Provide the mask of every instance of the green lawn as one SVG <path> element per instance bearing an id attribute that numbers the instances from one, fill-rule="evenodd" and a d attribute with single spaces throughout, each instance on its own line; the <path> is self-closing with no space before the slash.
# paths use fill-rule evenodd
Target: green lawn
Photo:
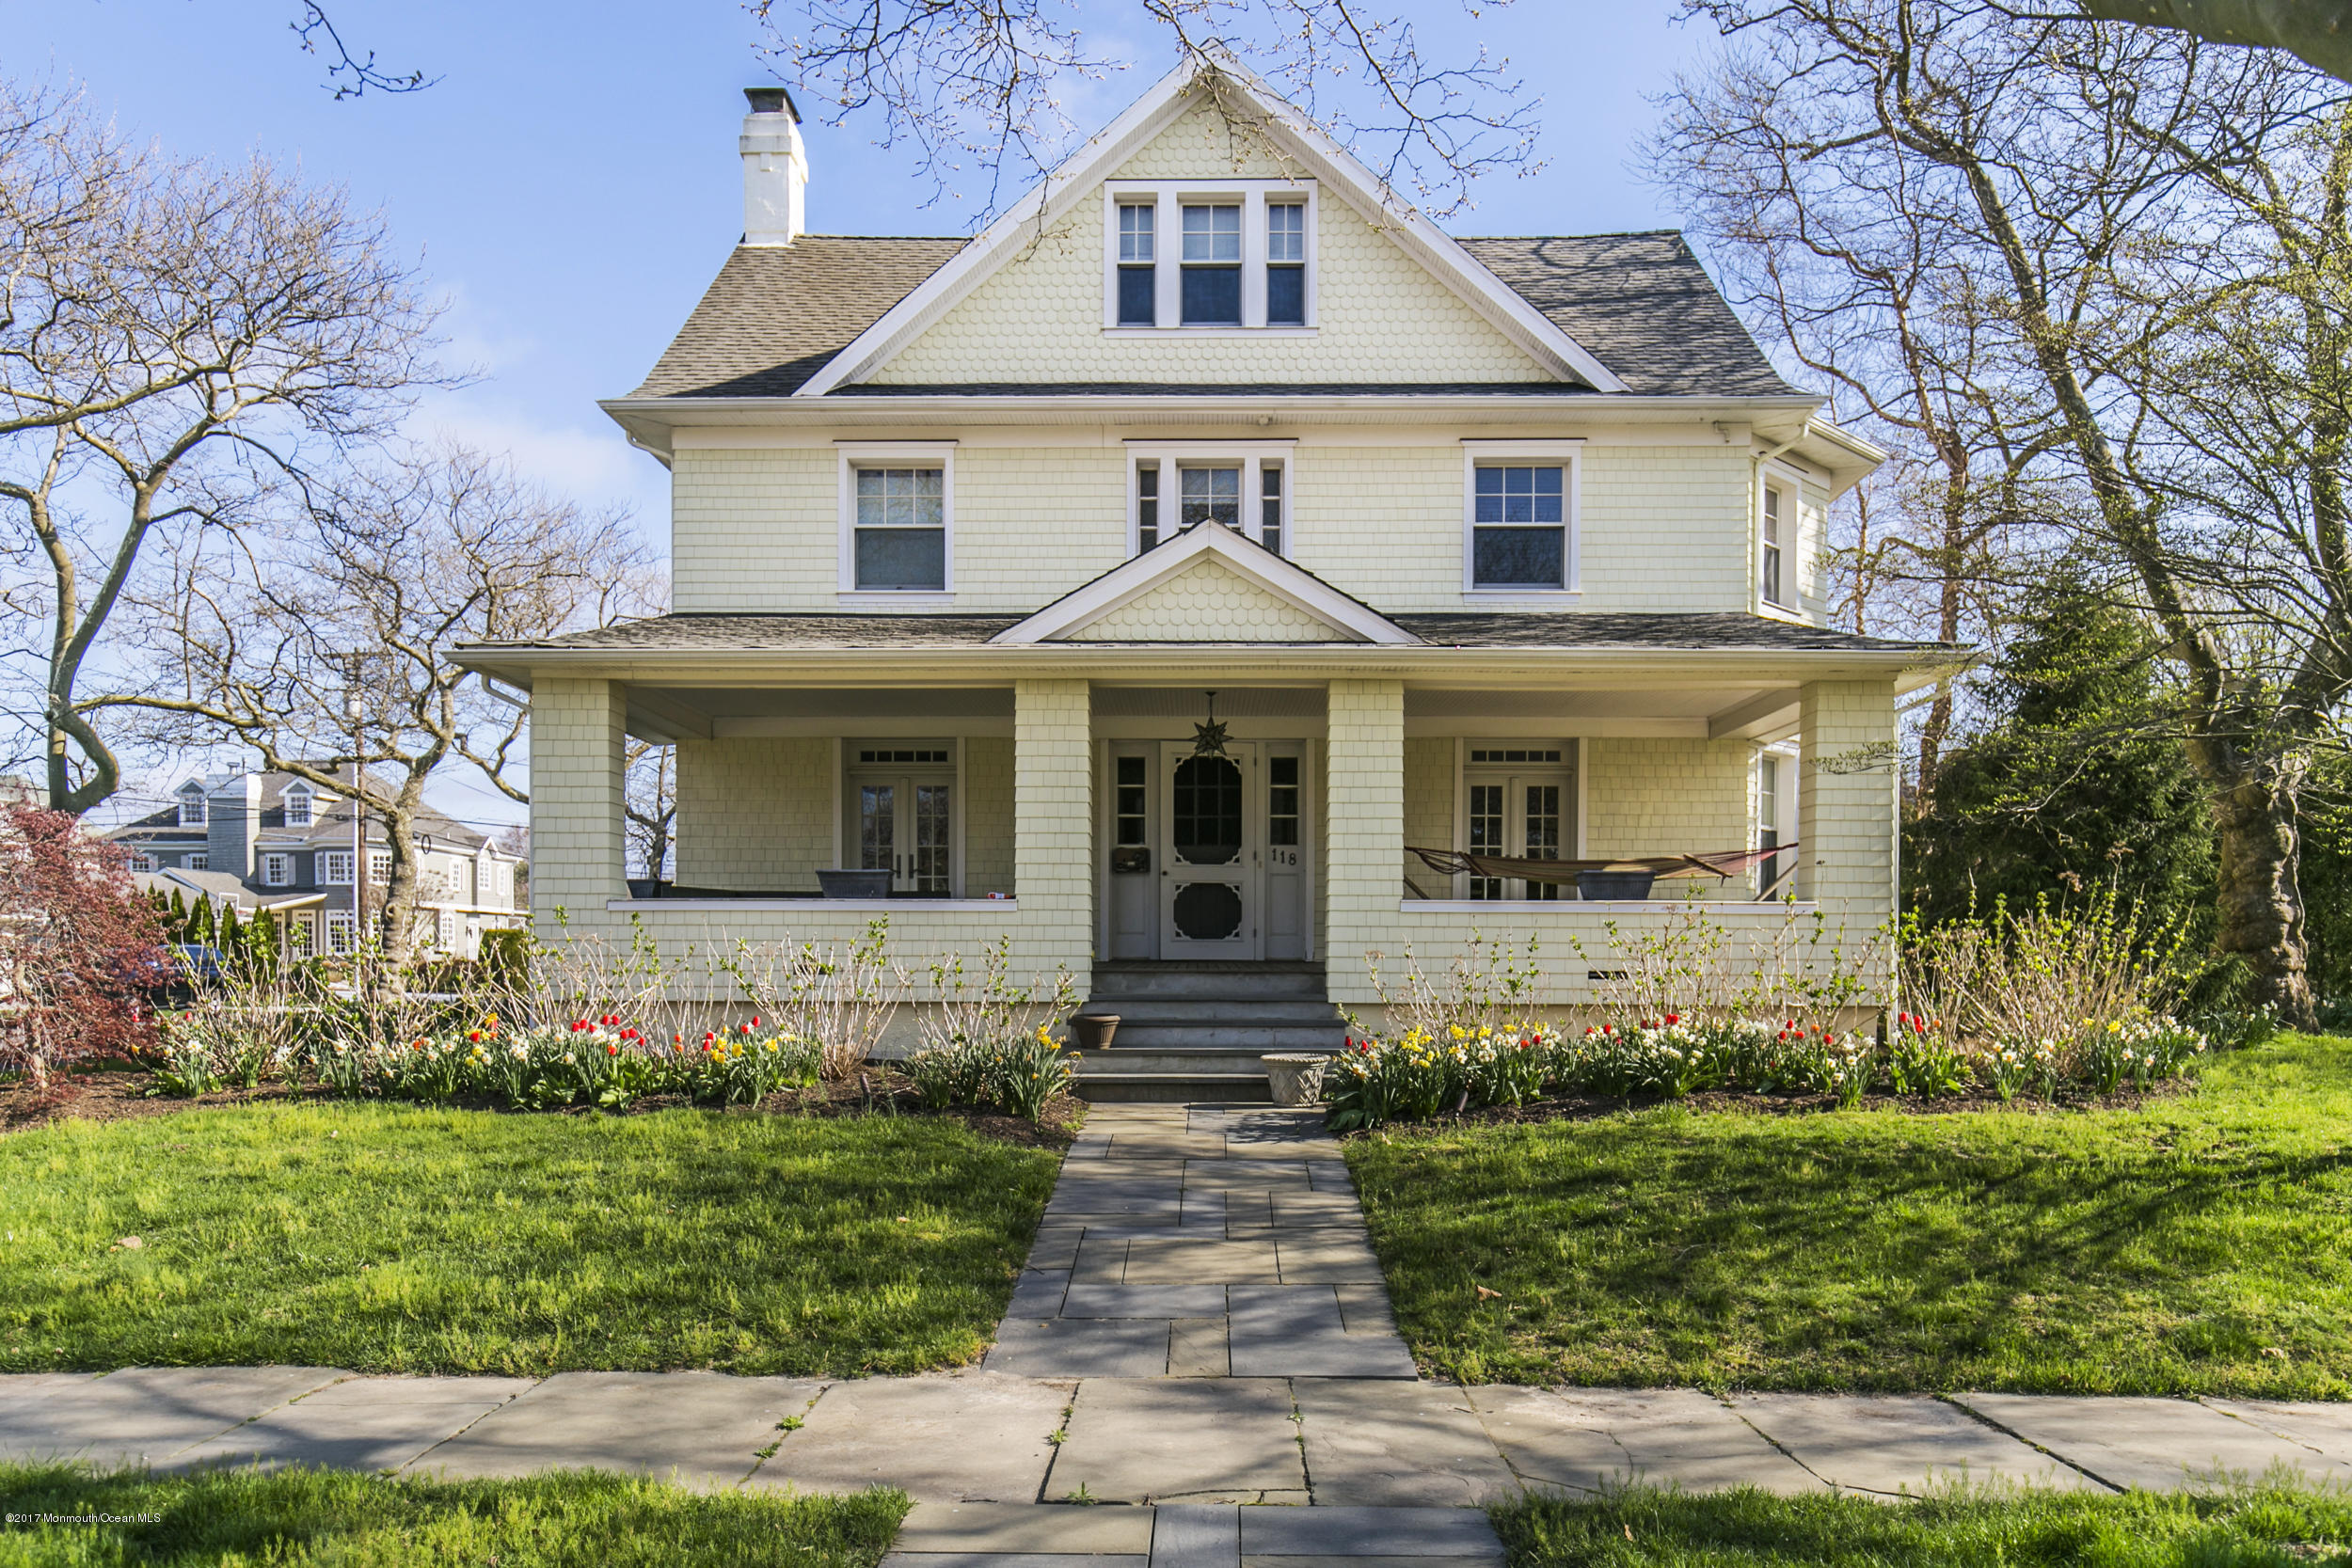
<path id="1" fill-rule="evenodd" d="M 1911 1116 L 1882 1110 L 1784 1116 L 1651 1109 L 1576 1122 L 1386 1131 L 1345 1145 L 1403 1328 L 1424 1365 L 1472 1381 L 1824 1389 L 1952 1389 L 2352 1398 L 2352 1040 L 2287 1037 L 2212 1064 L 2195 1092 L 2135 1112 Z"/>
<path id="2" fill-rule="evenodd" d="M 944 1117 L 806 1117 L 670 1111 L 629 1117 L 520 1116 L 401 1106 L 279 1103 L 103 1123 L 68 1121 L 0 1139 L 0 1370 L 282 1362 L 387 1371 L 541 1373 L 564 1370 L 709 1368 L 748 1374 L 905 1372 L 973 1360 L 993 1334 L 1057 1173 L 1057 1153 L 989 1140 Z"/>
<path id="3" fill-rule="evenodd" d="M 0 1465 L 0 1513 L 160 1515 L 152 1524 L 0 1524 L 0 1568 L 187 1568 L 269 1564 L 273 1568 L 396 1568 L 441 1564 L 509 1568 L 869 1568 L 882 1558 L 908 1504 L 902 1493 L 878 1490 L 845 1497 L 792 1497 L 762 1494 L 698 1494 L 640 1480 L 572 1472 L 509 1481 L 438 1482 L 326 1472 L 228 1472 L 189 1479 L 156 1479 L 138 1472 L 95 1474 L 69 1465 Z"/>
<path id="4" fill-rule="evenodd" d="M 1752 1492 L 1691 1497 L 1638 1490 L 1593 1503 L 1539 1498 L 1495 1511 L 1513 1568 L 1885 1568 L 1899 1564 L 1959 1568 L 2307 1568 L 2316 1563 L 2342 1563 L 2352 1538 L 2352 1497 L 2259 1488 L 2204 1497 L 2137 1493 L 2120 1497 L 2051 1493 L 1935 1497 L 1905 1503 L 1831 1496 L 1783 1498 Z"/>

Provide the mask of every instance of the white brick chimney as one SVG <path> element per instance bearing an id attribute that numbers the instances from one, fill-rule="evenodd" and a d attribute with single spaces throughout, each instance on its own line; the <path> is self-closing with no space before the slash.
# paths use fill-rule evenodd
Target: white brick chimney
<path id="1" fill-rule="evenodd" d="M 739 143 L 743 162 L 745 214 L 742 243 L 748 245 L 788 245 L 804 230 L 804 189 L 807 180 L 807 161 L 795 105 L 783 87 L 745 88 L 750 109 L 744 119 Z"/>

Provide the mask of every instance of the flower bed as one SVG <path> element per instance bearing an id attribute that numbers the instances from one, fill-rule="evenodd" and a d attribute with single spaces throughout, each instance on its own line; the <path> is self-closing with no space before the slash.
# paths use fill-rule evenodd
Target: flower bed
<path id="1" fill-rule="evenodd" d="M 1546 1093 L 1671 1099 L 1721 1090 L 1770 1095 L 1826 1095 L 1851 1108 L 1873 1091 L 1929 1101 L 1985 1092 L 2005 1102 L 2024 1095 L 2054 1101 L 2069 1089 L 2107 1097 L 2125 1087 L 2140 1089 L 2189 1073 L 2210 1049 L 2205 1036 L 2174 1021 L 2153 1014 L 2086 1025 L 2067 1037 L 1963 1044 L 1937 1020 L 1899 1013 L 1880 1037 L 1792 1021 L 1669 1015 L 1625 1024 L 1600 1023 L 1568 1034 L 1548 1024 L 1416 1026 L 1392 1038 L 1354 1033 L 1324 1084 L 1331 1127 L 1343 1131 L 1528 1102 Z"/>

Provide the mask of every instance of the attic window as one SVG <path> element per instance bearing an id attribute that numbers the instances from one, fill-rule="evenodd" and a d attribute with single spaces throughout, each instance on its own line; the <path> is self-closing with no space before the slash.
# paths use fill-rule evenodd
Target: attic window
<path id="1" fill-rule="evenodd" d="M 203 826 L 207 823 L 206 800 L 200 786 L 192 784 L 183 787 L 179 794 L 178 823 L 182 826 Z"/>
<path id="2" fill-rule="evenodd" d="M 288 787 L 283 793 L 284 825 L 291 827 L 310 826 L 312 820 L 312 794 L 307 786 L 297 784 Z"/>
<path id="3" fill-rule="evenodd" d="M 1310 182 L 1274 180 L 1236 180 L 1200 188 L 1184 182 L 1118 182 L 1105 184 L 1104 327 L 1120 332 L 1248 332 L 1263 329 L 1310 330 L 1315 325 L 1316 188 Z"/>

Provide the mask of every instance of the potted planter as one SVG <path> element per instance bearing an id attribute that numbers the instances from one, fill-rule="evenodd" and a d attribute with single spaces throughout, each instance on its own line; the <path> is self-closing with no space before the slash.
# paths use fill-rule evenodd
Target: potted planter
<path id="1" fill-rule="evenodd" d="M 1576 878 L 1580 898 L 1586 900 L 1643 900 L 1650 896 L 1656 874 L 1647 870 L 1620 870 L 1596 869 L 1578 872 Z"/>
<path id="2" fill-rule="evenodd" d="M 1075 1045 L 1082 1050 L 1089 1051 L 1109 1049 L 1120 1020 L 1120 1015 L 1074 1015 L 1070 1022 Z"/>
<path id="3" fill-rule="evenodd" d="M 823 897 L 830 899 L 887 899 L 890 895 L 893 874 L 888 868 L 879 869 L 819 869 L 817 873 Z"/>
<path id="4" fill-rule="evenodd" d="M 1260 1059 L 1267 1077 L 1271 1099 L 1277 1105 L 1302 1106 L 1318 1103 L 1323 1078 L 1332 1058 L 1328 1053 L 1279 1053 L 1263 1055 Z"/>

